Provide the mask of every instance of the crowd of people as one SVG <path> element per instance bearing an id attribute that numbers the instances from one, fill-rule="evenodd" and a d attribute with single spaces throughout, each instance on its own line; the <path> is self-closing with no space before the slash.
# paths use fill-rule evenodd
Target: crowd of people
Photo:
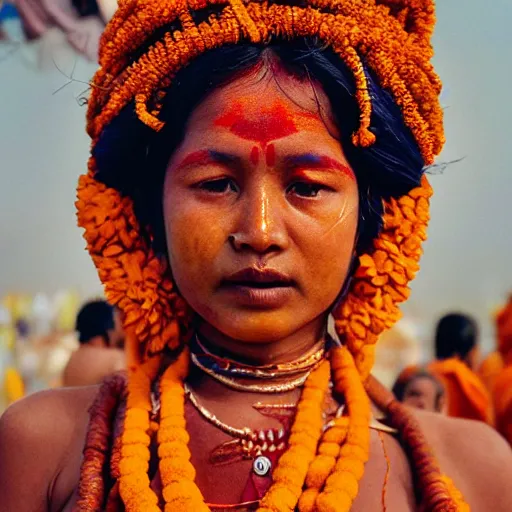
<path id="1" fill-rule="evenodd" d="M 393 393 L 399 401 L 411 407 L 437 413 L 484 422 L 494 427 L 512 444 L 512 376 L 512 296 L 496 317 L 496 349 L 482 359 L 479 344 L 479 331 L 476 321 L 468 315 L 457 313 L 447 314 L 439 320 L 432 343 L 435 348 L 435 359 L 428 363 L 411 365 L 404 368 L 397 377 L 392 389 Z M 87 386 L 100 384 L 106 377 L 126 370 L 126 355 L 124 351 L 124 334 L 120 311 L 104 300 L 98 299 L 85 303 L 79 311 L 76 320 L 76 330 L 79 347 L 72 352 L 59 380 L 59 386 Z M 23 397 L 23 379 L 16 375 L 7 375 L 6 380 L 11 388 L 11 402 Z"/>
<path id="2" fill-rule="evenodd" d="M 396 378 L 392 391 L 397 400 L 409 408 L 447 416 L 483 422 L 494 428 L 512 445 L 512 358 L 512 296 L 496 317 L 496 349 L 482 360 L 479 347 L 479 330 L 476 322 L 468 315 L 457 313 L 447 314 L 439 320 L 432 343 L 435 348 L 435 359 L 429 363 L 406 366 Z M 122 326 L 121 311 L 104 300 L 97 299 L 85 303 L 78 312 L 75 329 L 79 343 L 78 347 L 71 355 L 62 373 L 60 385 L 64 387 L 96 386 L 126 372 L 125 334 Z M 11 384 L 17 391 L 11 392 L 14 400 L 23 396 L 23 383 L 19 376 L 10 376 Z"/>
<path id="3" fill-rule="evenodd" d="M 436 329 L 435 346 L 436 359 L 429 364 L 409 366 L 403 369 L 394 384 L 393 391 L 400 401 L 413 407 L 463 418 L 484 422 L 496 428 L 512 446 L 512 379 L 511 363 L 512 347 L 512 296 L 496 317 L 496 350 L 488 354 L 482 361 L 479 348 L 477 323 L 470 317 L 463 314 L 449 314 L 440 319 Z"/>
<path id="4" fill-rule="evenodd" d="M 476 323 L 463 314 L 442 317 L 436 332 L 436 360 L 421 368 L 406 368 L 395 385 L 395 395 L 372 375 L 378 339 L 400 319 L 400 304 L 408 299 L 426 238 L 432 190 L 426 172 L 445 145 L 440 80 L 431 64 L 435 9 L 433 0 L 176 1 L 122 0 L 100 40 L 100 67 L 92 81 L 86 125 L 92 142 L 87 174 L 80 176 L 76 201 L 78 222 L 109 303 L 88 303 L 77 317 L 80 345 L 63 373 L 66 386 L 28 396 L 12 404 L 0 418 L 0 507 L 5 511 L 164 512 L 359 512 L 363 511 L 508 512 L 512 506 L 512 450 L 506 440 L 510 370 L 508 342 L 500 339 L 511 323 L 506 312 L 500 315 L 498 353 L 484 364 L 487 389 L 479 373 Z"/>

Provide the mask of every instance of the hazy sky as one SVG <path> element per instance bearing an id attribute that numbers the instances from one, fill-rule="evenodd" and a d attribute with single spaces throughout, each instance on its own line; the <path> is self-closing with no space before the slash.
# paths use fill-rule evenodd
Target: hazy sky
<path id="1" fill-rule="evenodd" d="M 438 7 L 438 24 L 434 41 L 437 54 L 434 62 L 446 86 L 442 96 L 446 111 L 447 144 L 441 162 L 462 158 L 462 162 L 452 165 L 441 175 L 432 177 L 435 194 L 432 204 L 432 219 L 421 272 L 413 286 L 413 294 L 404 311 L 423 326 L 425 338 L 440 312 L 453 308 L 470 312 L 480 317 L 487 344 L 491 331 L 488 315 L 512 287 L 510 215 L 512 200 L 512 147 L 511 136 L 512 108 L 509 90 L 512 84 L 510 49 L 512 45 L 512 1 L 494 0 L 484 6 L 480 0 L 440 0 Z M 87 168 L 88 140 L 84 132 L 84 108 L 78 106 L 75 97 L 84 87 L 75 84 L 53 94 L 66 80 L 49 61 L 43 71 L 33 65 L 34 55 L 23 49 L 0 62 L 0 227 L 1 258 L 0 273 L 0 295 L 12 290 L 53 292 L 61 288 L 75 287 L 85 296 L 100 291 L 98 279 L 86 253 L 79 229 L 75 227 L 74 199 L 77 176 Z M 56 52 L 53 57 L 64 71 L 70 73 L 75 59 L 66 52 Z M 75 72 L 76 79 L 87 80 L 95 68 L 79 59 Z"/>

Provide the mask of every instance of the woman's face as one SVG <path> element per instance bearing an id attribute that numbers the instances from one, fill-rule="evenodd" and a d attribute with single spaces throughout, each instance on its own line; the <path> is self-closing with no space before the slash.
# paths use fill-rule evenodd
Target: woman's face
<path id="1" fill-rule="evenodd" d="M 165 178 L 163 201 L 168 252 L 173 275 L 180 292 L 192 308 L 217 332 L 245 343 L 262 343 L 278 341 L 312 325 L 323 326 L 327 312 L 340 292 L 351 263 L 358 220 L 358 186 L 338 141 L 329 104 L 320 88 L 298 81 L 282 72 L 278 83 L 271 77 L 244 77 L 216 90 L 195 109 L 187 125 L 183 142 L 171 158 Z"/>

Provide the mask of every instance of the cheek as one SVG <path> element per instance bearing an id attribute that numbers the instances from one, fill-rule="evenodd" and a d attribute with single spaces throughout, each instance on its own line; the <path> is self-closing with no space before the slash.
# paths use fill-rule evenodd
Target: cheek
<path id="1" fill-rule="evenodd" d="M 352 260 L 358 220 L 358 203 L 347 205 L 343 214 L 332 218 L 330 222 L 316 226 L 316 229 L 303 230 L 303 233 L 308 233 L 307 242 L 303 246 L 307 254 L 307 261 L 305 265 L 306 276 L 313 300 L 321 301 L 325 307 L 329 307 L 339 294 L 345 281 Z"/>
<path id="2" fill-rule="evenodd" d="M 185 198 L 170 203 L 164 198 L 165 227 L 169 260 L 174 278 L 183 295 L 187 289 L 200 289 L 214 274 L 214 269 L 216 258 L 225 240 L 225 230 L 220 222 L 211 222 L 212 217 L 211 212 L 207 211 L 196 203 L 193 204 Z M 175 193 L 170 193 L 168 197 L 181 197 Z"/>

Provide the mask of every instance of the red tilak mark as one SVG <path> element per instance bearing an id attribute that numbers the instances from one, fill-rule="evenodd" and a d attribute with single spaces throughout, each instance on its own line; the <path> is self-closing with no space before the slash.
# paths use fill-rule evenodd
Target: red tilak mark
<path id="1" fill-rule="evenodd" d="M 215 121 L 215 125 L 227 128 L 233 133 L 243 139 L 259 142 L 264 150 L 270 141 L 280 139 L 298 132 L 291 113 L 286 108 L 283 104 L 276 102 L 273 106 L 266 110 L 262 110 L 253 113 L 252 117 L 247 117 L 247 113 L 241 103 L 236 103 L 230 111 L 220 117 Z"/>
<path id="2" fill-rule="evenodd" d="M 334 159 L 329 157 L 319 157 L 319 167 L 326 169 L 330 168 L 338 170 L 345 174 L 352 179 L 355 179 L 355 176 L 353 172 L 349 167 Z"/>
<path id="3" fill-rule="evenodd" d="M 275 167 L 276 155 L 275 148 L 274 144 L 269 144 L 266 151 L 266 162 L 267 166 L 271 167 Z"/>
<path id="4" fill-rule="evenodd" d="M 302 170 L 325 169 L 323 170 L 332 169 L 340 171 L 351 179 L 355 179 L 355 176 L 352 170 L 346 165 L 333 158 L 326 156 L 320 156 L 311 154 L 307 154 L 296 157 L 292 157 L 291 160 L 292 168 L 298 171 Z"/>
<path id="5" fill-rule="evenodd" d="M 250 159 L 253 165 L 256 166 L 258 165 L 259 161 L 259 148 L 256 146 L 254 146 L 251 151 Z"/>
<path id="6" fill-rule="evenodd" d="M 185 167 L 195 165 L 199 165 L 211 163 L 213 159 L 209 150 L 202 150 L 191 153 L 184 158 L 177 168 L 179 169 Z"/>

